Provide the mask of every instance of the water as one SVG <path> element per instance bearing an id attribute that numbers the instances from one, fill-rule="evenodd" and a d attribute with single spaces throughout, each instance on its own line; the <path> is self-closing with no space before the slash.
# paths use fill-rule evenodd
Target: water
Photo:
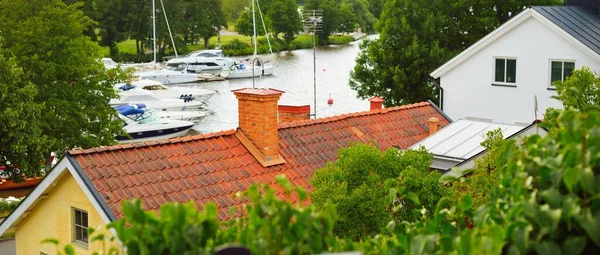
<path id="1" fill-rule="evenodd" d="M 317 88 L 316 113 L 318 118 L 354 112 L 369 110 L 369 101 L 356 98 L 356 92 L 350 88 L 348 84 L 350 72 L 355 64 L 355 60 L 358 55 L 360 40 L 346 45 L 335 45 L 318 47 L 316 53 L 316 67 Z M 276 53 L 270 56 L 259 56 L 264 60 L 276 60 L 277 66 L 274 75 L 255 79 L 256 88 L 272 88 L 285 91 L 279 101 L 279 105 L 310 105 L 313 112 L 313 81 L 313 51 L 310 49 Z M 203 133 L 214 132 L 238 128 L 238 117 L 237 100 L 231 90 L 243 88 L 252 88 L 252 79 L 240 79 L 194 84 L 202 88 L 211 89 L 219 92 L 208 101 L 208 109 L 215 111 L 214 115 L 207 117 L 194 127 L 195 132 Z M 334 101 L 333 105 L 328 105 L 327 100 L 331 97 Z"/>

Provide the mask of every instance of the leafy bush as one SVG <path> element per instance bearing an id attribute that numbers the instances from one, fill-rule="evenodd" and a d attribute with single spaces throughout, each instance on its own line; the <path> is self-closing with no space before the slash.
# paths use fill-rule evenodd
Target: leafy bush
<path id="1" fill-rule="evenodd" d="M 21 200 L 15 201 L 17 200 L 8 200 L 0 198 L 0 218 L 8 216 L 16 207 L 20 204 Z"/>
<path id="2" fill-rule="evenodd" d="M 330 36 L 329 39 L 329 43 L 332 44 L 347 44 L 353 41 L 354 41 L 354 37 L 347 35 L 338 35 L 334 36 Z"/>
<path id="3" fill-rule="evenodd" d="M 377 234 L 395 216 L 387 210 L 392 204 L 386 200 L 386 195 L 390 186 L 399 185 L 408 190 L 417 192 L 423 189 L 421 185 L 427 185 L 431 183 L 414 181 L 413 177 L 432 176 L 427 180 L 433 180 L 433 185 L 440 187 L 438 180 L 439 174 L 428 175 L 433 156 L 423 151 L 400 151 L 393 149 L 382 152 L 375 146 L 358 143 L 338 151 L 338 160 L 334 163 L 330 163 L 315 172 L 310 182 L 314 189 L 311 195 L 311 201 L 318 209 L 327 206 L 334 206 L 339 216 L 335 228 L 335 233 L 341 237 L 347 237 L 357 240 Z M 411 169 L 410 173 L 404 175 L 400 179 L 401 173 L 404 169 Z M 435 192 L 434 196 L 441 195 Z M 429 202 L 431 199 L 422 199 Z"/>

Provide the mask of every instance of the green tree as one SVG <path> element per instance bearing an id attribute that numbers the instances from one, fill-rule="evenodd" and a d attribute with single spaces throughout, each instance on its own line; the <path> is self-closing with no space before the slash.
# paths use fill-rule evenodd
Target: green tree
<path id="1" fill-rule="evenodd" d="M 223 14 L 224 12 L 226 18 L 229 23 L 235 23 L 241 14 L 245 9 L 247 7 L 250 5 L 250 1 L 230 0 L 223 0 L 222 2 Z"/>
<path id="2" fill-rule="evenodd" d="M 340 10 L 341 0 L 306 0 L 306 4 L 304 9 L 309 10 L 322 10 L 322 19 L 321 28 L 317 35 L 319 40 L 319 44 L 327 44 L 329 36 L 335 32 L 339 28 L 340 22 Z"/>
<path id="3" fill-rule="evenodd" d="M 347 237 L 357 240 L 374 235 L 391 220 L 395 218 L 389 210 L 392 205 L 385 199 L 389 187 L 397 181 L 405 169 L 412 169 L 405 177 L 421 175 L 417 171 L 429 172 L 432 156 L 422 151 L 400 151 L 393 149 L 382 152 L 374 146 L 362 144 L 356 144 L 338 151 L 338 159 L 334 163 L 330 163 L 315 172 L 310 182 L 314 189 L 310 197 L 312 203 L 318 208 L 333 205 L 337 211 L 338 217 L 335 228 L 335 233 L 341 237 Z M 401 181 L 413 183 L 414 178 L 401 178 Z M 418 184 L 414 184 L 408 192 L 417 191 Z M 439 174 L 434 180 L 435 185 L 438 185 Z"/>
<path id="4" fill-rule="evenodd" d="M 21 78 L 24 74 L 23 69 L 18 67 L 14 57 L 10 57 L 0 44 L 0 87 L 0 167 L 8 169 L 11 179 L 19 181 L 23 178 L 23 174 L 27 176 L 34 176 L 39 174 L 37 171 L 41 168 L 40 159 L 44 159 L 43 151 L 45 138 L 42 134 L 42 128 L 39 122 L 35 121 L 42 115 L 44 106 L 43 102 L 35 102 L 34 99 L 38 92 L 36 86 Z"/>
<path id="5" fill-rule="evenodd" d="M 302 21 L 299 13 L 298 12 L 298 6 L 294 0 L 275 0 L 272 5 L 268 14 L 272 22 L 270 26 L 276 38 L 279 33 L 284 33 L 284 39 L 286 43 L 290 43 L 293 40 L 296 33 L 302 30 Z"/>
<path id="6" fill-rule="evenodd" d="M 356 26 L 358 21 L 357 16 L 356 16 L 352 6 L 351 3 L 345 2 L 343 3 L 342 3 L 339 10 L 340 16 L 340 24 L 337 30 L 340 32 L 345 33 L 349 33 L 354 31 L 355 26 Z"/>
<path id="7" fill-rule="evenodd" d="M 362 51 L 357 58 L 356 65 L 351 73 L 350 86 L 357 91 L 359 97 L 366 98 L 375 95 L 383 97 L 386 105 L 399 105 L 427 100 L 433 98 L 434 87 L 428 84 L 430 70 L 442 64 L 449 55 L 441 46 L 439 40 L 444 35 L 440 29 L 446 23 L 443 14 L 433 10 L 443 9 L 447 1 L 439 0 L 432 1 L 426 0 L 392 0 L 387 3 L 378 25 L 381 32 L 378 40 L 365 40 L 360 46 Z"/>
<path id="8" fill-rule="evenodd" d="M 112 85 L 120 78 L 118 70 L 106 71 L 98 59 L 100 58 L 98 45 L 82 34 L 91 21 L 78 9 L 79 5 L 67 5 L 59 0 L 33 0 L 29 1 L 0 1 L 0 35 L 5 53 L 13 56 L 17 66 L 23 70 L 19 84 L 33 84 L 37 89 L 37 93 L 32 92 L 35 105 L 44 104 L 43 113 L 28 121 L 42 130 L 38 137 L 30 140 L 43 139 L 44 143 L 43 148 L 39 148 L 36 141 L 32 141 L 32 147 L 26 150 L 39 150 L 27 156 L 33 161 L 43 161 L 48 167 L 51 152 L 55 152 L 59 158 L 69 149 L 76 147 L 87 148 L 113 144 L 115 135 L 122 132 L 122 123 L 116 119 L 116 111 L 108 105 L 109 99 L 118 96 Z M 25 169 L 29 172 L 35 172 L 41 169 Z M 0 147 L 13 146 L 12 144 L 4 144 Z M 31 90 L 26 85 L 22 87 Z"/>
<path id="9" fill-rule="evenodd" d="M 377 95 L 383 97 L 387 106 L 406 104 L 435 98 L 436 94 L 429 73 L 437 68 L 452 57 L 468 47 L 523 10 L 529 5 L 546 5 L 563 4 L 562 0 L 533 0 L 529 1 L 517 0 L 504 1 L 490 0 L 445 1 L 441 0 L 388 0 L 376 28 L 380 33 L 380 37 L 374 41 L 361 44 L 361 50 L 349 82 L 351 87 L 357 91 L 359 97 L 366 98 Z"/>
<path id="10" fill-rule="evenodd" d="M 186 9 L 186 15 L 189 26 L 186 30 L 190 32 L 189 39 L 193 39 L 196 35 L 203 39 L 204 43 L 204 48 L 208 48 L 209 39 L 214 36 L 217 36 L 221 29 L 227 27 L 227 21 L 221 5 L 221 0 L 192 0 Z"/>
<path id="11" fill-rule="evenodd" d="M 253 35 L 253 24 L 252 9 L 245 9 L 239 17 L 236 22 L 235 27 L 235 31 L 242 35 L 251 36 Z M 260 17 L 258 16 L 256 18 L 256 32 L 257 36 L 265 35 L 264 31 L 261 24 Z M 263 16 L 265 19 L 265 26 L 270 27 L 271 22 L 269 18 Z M 256 14 L 258 15 L 258 11 L 256 9 Z"/>
<path id="12" fill-rule="evenodd" d="M 565 82 L 557 81 L 554 83 L 557 93 L 556 99 L 560 100 L 565 109 L 572 109 L 580 111 L 592 106 L 600 106 L 600 75 L 597 75 L 588 68 L 584 67 L 579 70 L 574 70 L 571 76 L 566 78 Z M 548 128 L 552 128 L 557 126 L 557 118 L 563 110 L 550 107 L 547 109 L 544 117 L 543 125 Z"/>

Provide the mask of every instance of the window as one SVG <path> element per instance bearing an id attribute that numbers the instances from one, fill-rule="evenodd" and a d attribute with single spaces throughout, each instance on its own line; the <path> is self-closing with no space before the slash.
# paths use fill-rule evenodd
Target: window
<path id="1" fill-rule="evenodd" d="M 572 74 L 573 71 L 575 67 L 575 63 L 572 61 L 551 61 L 551 82 L 550 86 L 554 88 L 554 82 L 559 81 L 563 81 Z"/>
<path id="2" fill-rule="evenodd" d="M 495 58 L 495 77 L 494 81 L 501 83 L 516 83 L 516 59 L 504 58 Z"/>
<path id="3" fill-rule="evenodd" d="M 77 209 L 73 209 L 74 217 L 74 236 L 73 240 L 77 242 L 84 243 L 86 246 L 88 243 L 88 213 L 84 211 Z"/>

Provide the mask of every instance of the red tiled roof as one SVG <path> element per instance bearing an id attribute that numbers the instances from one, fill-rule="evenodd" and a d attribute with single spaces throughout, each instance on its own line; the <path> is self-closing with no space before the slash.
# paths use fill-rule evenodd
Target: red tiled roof
<path id="1" fill-rule="evenodd" d="M 437 117 L 443 127 L 449 123 L 430 103 L 419 103 L 405 106 L 342 115 L 318 119 L 279 124 L 279 138 L 280 154 L 286 163 L 264 168 L 237 139 L 234 130 L 135 144 L 127 144 L 83 150 L 72 150 L 68 154 L 75 159 L 100 196 L 117 219 L 121 217 L 121 202 L 128 199 L 141 198 L 145 210 L 156 210 L 162 204 L 168 202 L 186 202 L 192 200 L 199 204 L 214 202 L 219 206 L 220 219 L 227 219 L 229 208 L 242 202 L 231 198 L 234 193 L 245 190 L 251 183 L 274 183 L 276 175 L 284 173 L 293 184 L 303 186 L 310 190 L 309 180 L 315 170 L 336 159 L 336 151 L 354 142 L 374 142 L 382 150 L 393 146 L 406 148 L 428 136 L 428 118 Z"/>

